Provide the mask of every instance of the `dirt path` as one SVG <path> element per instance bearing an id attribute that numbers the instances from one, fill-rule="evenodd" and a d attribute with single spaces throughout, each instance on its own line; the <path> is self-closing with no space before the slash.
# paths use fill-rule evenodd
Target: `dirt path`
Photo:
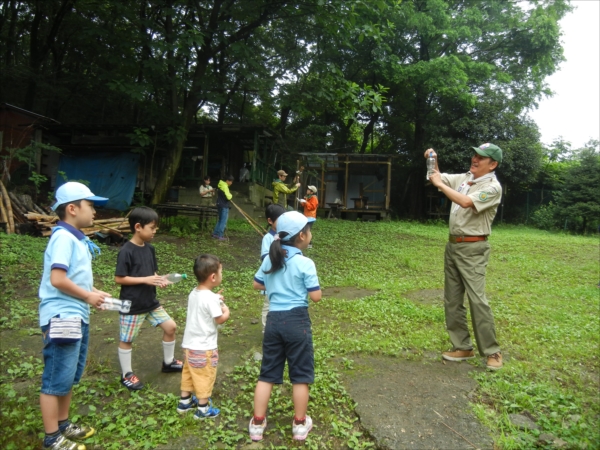
<path id="1" fill-rule="evenodd" d="M 486 428 L 474 417 L 468 405 L 469 397 L 476 387 L 476 383 L 467 375 L 470 370 L 482 370 L 465 363 L 443 363 L 432 354 L 428 360 L 412 361 L 387 357 L 359 357 L 354 359 L 354 369 L 344 376 L 346 387 L 357 404 L 356 412 L 363 426 L 376 440 L 381 449 L 493 449 L 493 443 Z M 456 430 L 462 437 L 449 428 Z"/>

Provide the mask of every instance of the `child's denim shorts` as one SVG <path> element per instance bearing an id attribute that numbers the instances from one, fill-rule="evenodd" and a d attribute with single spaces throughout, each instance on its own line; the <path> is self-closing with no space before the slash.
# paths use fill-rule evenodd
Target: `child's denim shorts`
<path id="1" fill-rule="evenodd" d="M 263 356 L 259 380 L 270 383 L 283 384 L 283 373 L 286 360 L 288 364 L 289 376 L 291 384 L 314 383 L 314 354 L 312 336 L 311 323 L 307 307 L 298 307 L 287 311 L 269 311 L 263 341 Z"/>
<path id="2" fill-rule="evenodd" d="M 89 336 L 89 325 L 82 321 L 82 338 L 74 343 L 66 344 L 55 344 L 50 340 L 48 335 L 49 325 L 42 326 L 44 368 L 42 379 L 41 393 L 56 396 L 64 396 L 68 395 L 74 385 L 80 381 L 85 367 L 87 355 Z"/>

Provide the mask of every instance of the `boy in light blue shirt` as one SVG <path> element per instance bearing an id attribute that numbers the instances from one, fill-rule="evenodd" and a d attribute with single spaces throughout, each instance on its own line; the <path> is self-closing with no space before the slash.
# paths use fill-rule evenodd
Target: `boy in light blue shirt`
<path id="1" fill-rule="evenodd" d="M 39 291 L 40 302 L 39 314 L 44 346 L 43 350 L 44 368 L 40 398 L 40 406 L 45 433 L 43 448 L 56 450 L 67 449 L 85 450 L 85 445 L 75 443 L 70 439 L 83 440 L 93 435 L 96 430 L 87 426 L 81 426 L 71 423 L 68 418 L 73 385 L 79 382 L 85 366 L 88 348 L 90 305 L 100 309 L 105 297 L 111 295 L 93 288 L 91 260 L 101 250 L 82 233 L 81 228 L 92 226 L 95 213 L 94 203 L 104 203 L 109 199 L 95 196 L 83 183 L 67 182 L 56 191 L 56 202 L 52 209 L 56 211 L 59 219 L 50 239 L 44 257 L 44 269 Z M 58 336 L 56 330 L 61 330 L 64 335 Z"/>

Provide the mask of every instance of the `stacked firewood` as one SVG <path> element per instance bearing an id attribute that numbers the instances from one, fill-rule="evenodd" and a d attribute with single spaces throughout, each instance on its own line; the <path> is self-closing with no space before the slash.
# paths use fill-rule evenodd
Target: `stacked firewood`
<path id="1" fill-rule="evenodd" d="M 7 192 L 4 185 L 0 181 L 0 222 L 6 223 L 6 229 L 7 233 L 15 233 L 17 228 L 26 233 L 44 236 L 50 236 L 58 218 L 54 212 L 48 207 L 41 207 L 34 203 L 29 195 Z M 89 236 L 99 233 L 107 234 L 122 238 L 129 230 L 129 225 L 127 217 L 117 217 L 105 219 L 94 220 L 94 226 L 83 228 L 81 230 L 85 235 Z"/>
<path id="2" fill-rule="evenodd" d="M 127 233 L 129 229 L 129 223 L 127 218 L 120 217 L 114 218 L 95 220 L 93 226 L 80 229 L 87 236 L 93 235 L 98 232 L 105 234 L 110 234 L 122 238 L 124 233 Z M 56 225 L 58 218 L 55 214 L 54 216 L 36 213 L 26 213 L 25 216 L 30 222 L 34 224 L 38 232 L 43 236 L 49 236 L 52 234 L 52 230 Z"/>

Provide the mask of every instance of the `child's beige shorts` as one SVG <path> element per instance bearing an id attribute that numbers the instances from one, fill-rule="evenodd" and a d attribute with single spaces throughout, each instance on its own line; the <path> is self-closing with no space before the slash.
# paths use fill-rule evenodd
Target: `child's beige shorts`
<path id="1" fill-rule="evenodd" d="M 217 349 L 211 350 L 198 350 L 184 349 L 184 363 L 182 372 L 181 389 L 183 391 L 194 392 L 197 398 L 210 398 L 216 378 L 219 357 Z"/>

